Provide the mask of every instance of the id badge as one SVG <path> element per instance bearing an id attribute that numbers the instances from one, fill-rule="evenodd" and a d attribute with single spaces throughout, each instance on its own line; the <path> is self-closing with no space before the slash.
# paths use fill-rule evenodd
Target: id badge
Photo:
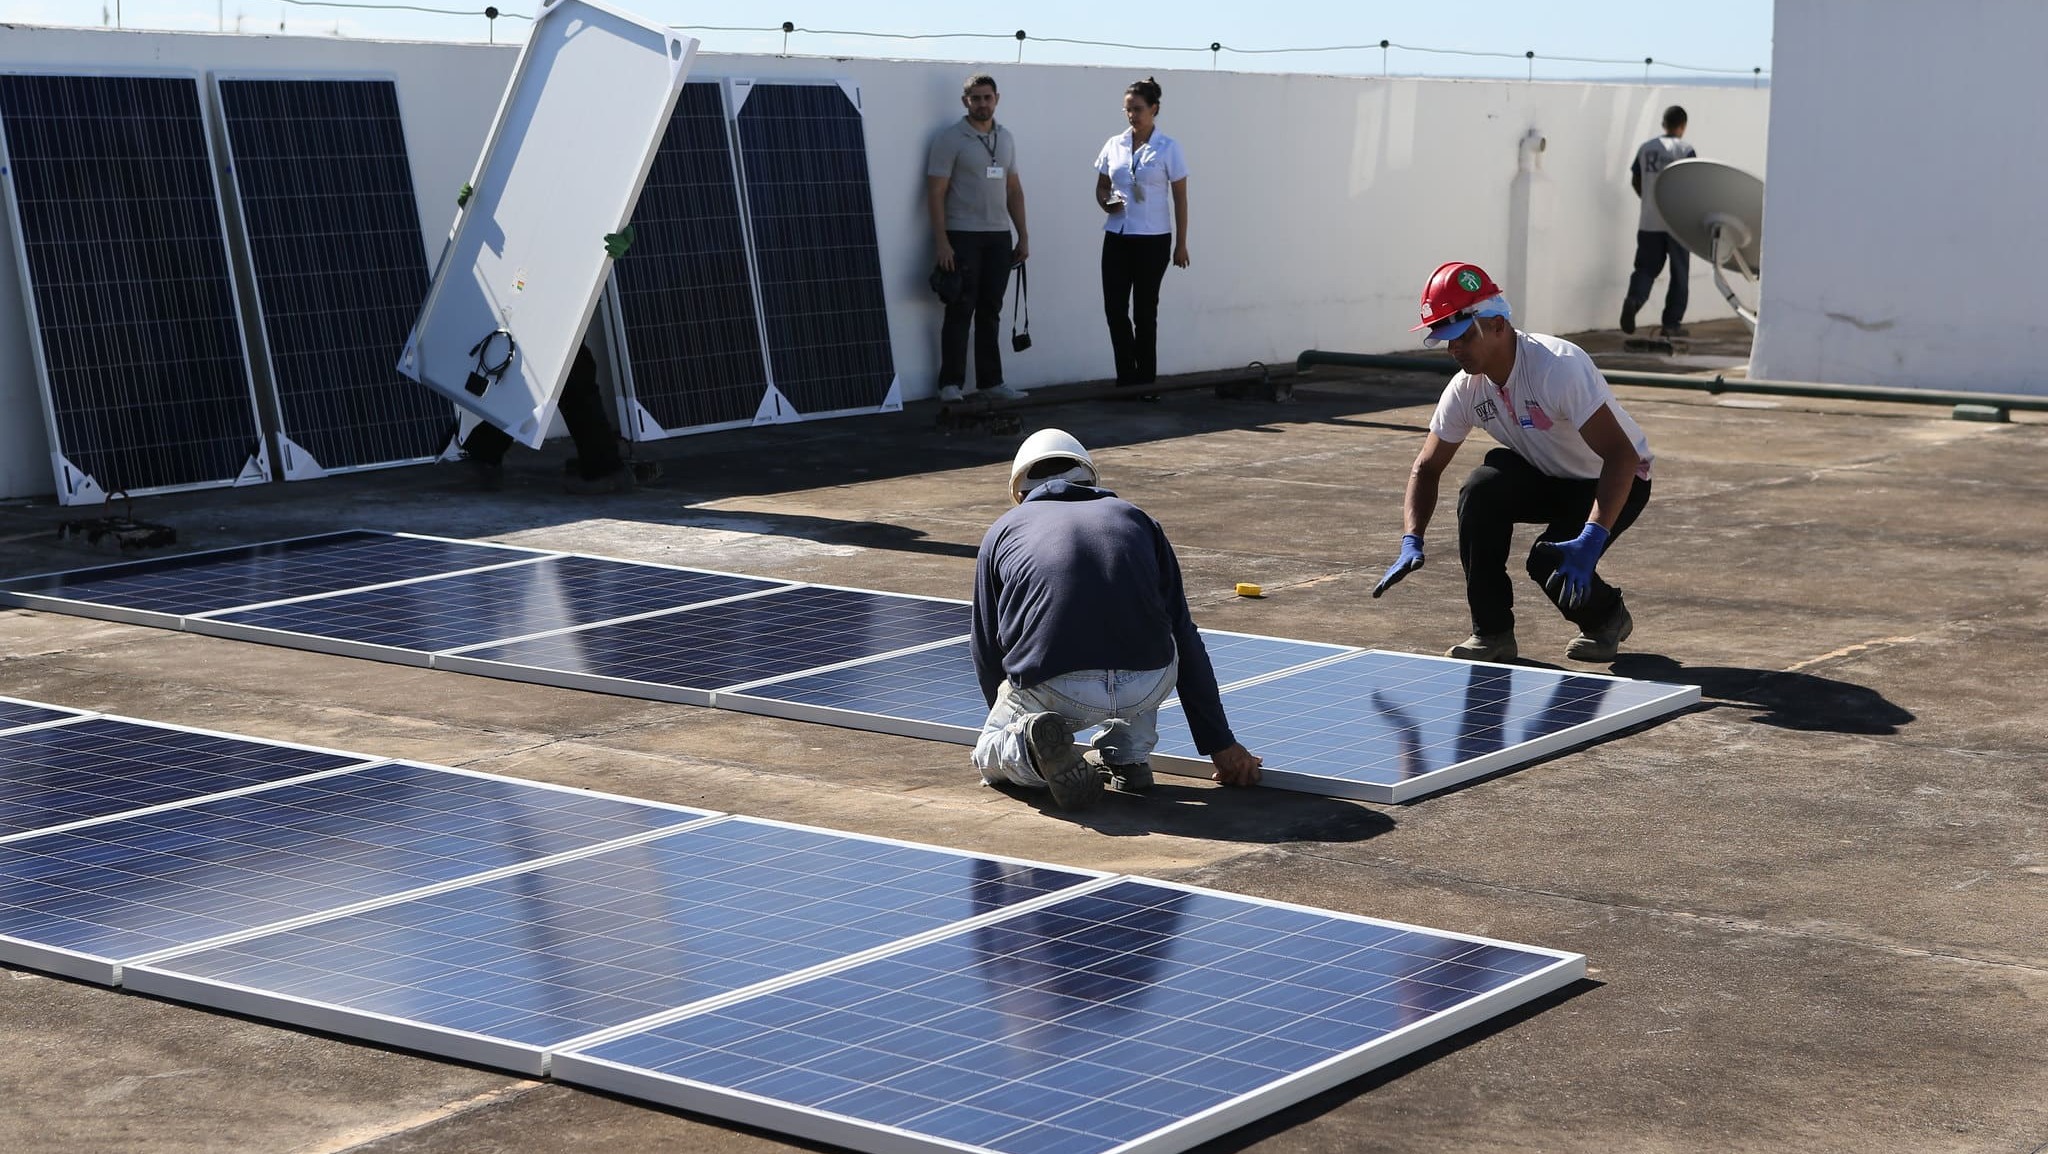
<path id="1" fill-rule="evenodd" d="M 990 179 L 1001 179 L 1005 177 L 1005 167 L 998 165 L 989 165 L 986 170 L 986 177 Z"/>
<path id="2" fill-rule="evenodd" d="M 1134 200 L 1139 203 L 1143 203 L 1146 198 L 1144 185 L 1133 182 L 1132 189 L 1132 195 Z"/>

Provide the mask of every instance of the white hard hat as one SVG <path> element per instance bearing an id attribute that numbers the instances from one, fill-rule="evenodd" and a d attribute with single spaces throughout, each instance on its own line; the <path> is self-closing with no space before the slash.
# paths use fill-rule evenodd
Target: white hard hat
<path id="1" fill-rule="evenodd" d="M 1014 501 L 1019 503 L 1030 490 L 1047 481 L 1059 479 L 1090 486 L 1097 484 L 1097 476 L 1091 457 L 1078 440 L 1063 430 L 1048 428 L 1035 432 L 1023 442 L 1014 458 L 1010 474 L 1010 489 Z M 1027 480 L 1027 474 L 1035 467 L 1046 460 L 1071 460 L 1075 465 L 1059 476 Z"/>

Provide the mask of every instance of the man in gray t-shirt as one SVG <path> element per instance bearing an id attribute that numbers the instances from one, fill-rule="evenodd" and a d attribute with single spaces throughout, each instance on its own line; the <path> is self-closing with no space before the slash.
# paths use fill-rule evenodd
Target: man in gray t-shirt
<path id="1" fill-rule="evenodd" d="M 1659 333 L 1666 337 L 1686 335 L 1682 323 L 1689 299 L 1689 253 L 1670 233 L 1655 204 L 1654 189 L 1658 174 L 1672 162 L 1696 156 L 1694 148 L 1683 140 L 1687 125 L 1687 112 L 1675 104 L 1665 110 L 1662 120 L 1664 134 L 1641 145 L 1631 166 L 1631 185 L 1640 199 L 1637 241 L 1633 266 L 1619 324 L 1624 333 L 1634 333 L 1637 312 L 1647 301 L 1668 256 L 1670 273 Z"/>
<path id="2" fill-rule="evenodd" d="M 1014 400 L 1023 394 L 1004 385 L 999 341 L 1000 315 L 1011 268 L 1029 256 L 1024 194 L 1016 167 L 1015 135 L 994 120 L 999 94 L 993 77 L 980 73 L 963 84 L 964 117 L 940 130 L 929 145 L 927 168 L 927 201 L 938 267 L 959 273 L 959 292 L 945 303 L 938 384 L 941 401 L 962 401 L 965 389 L 968 330 L 973 327 L 976 392 L 983 397 Z"/>

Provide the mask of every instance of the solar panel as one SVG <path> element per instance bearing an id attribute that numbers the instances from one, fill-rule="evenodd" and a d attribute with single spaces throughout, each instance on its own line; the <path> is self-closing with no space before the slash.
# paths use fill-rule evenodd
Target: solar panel
<path id="1" fill-rule="evenodd" d="M 618 320 L 623 330 L 626 391 L 631 403 L 621 427 L 633 440 L 653 440 L 688 432 L 753 423 L 769 387 L 720 83 L 686 83 L 632 217 L 635 235 L 629 256 L 614 265 Z"/>
<path id="2" fill-rule="evenodd" d="M 42 724 L 55 721 L 86 716 L 85 712 L 56 707 L 9 697 L 0 697 L 0 730 L 4 730 Z"/>
<path id="3" fill-rule="evenodd" d="M 395 83 L 379 79 L 216 79 L 238 218 L 254 274 L 262 352 L 267 355 L 279 426 L 279 466 L 287 479 L 438 459 L 457 426 L 452 404 L 396 372 L 395 363 L 430 283 Z"/>
<path id="4" fill-rule="evenodd" d="M 899 408 L 861 110 L 855 97 L 837 85 L 734 80 L 735 125 L 773 384 L 785 401 L 805 417 Z"/>
<path id="5" fill-rule="evenodd" d="M 1216 675 L 1217 684 L 1225 686 L 1360 651 L 1352 647 L 1223 631 L 1200 629 L 1200 634 Z"/>
<path id="6" fill-rule="evenodd" d="M 435 667 L 701 705 L 710 703 L 712 690 L 961 636 L 970 628 L 969 608 L 963 603 L 819 586 L 804 586 L 693 609 L 609 623 L 436 657 Z"/>
<path id="7" fill-rule="evenodd" d="M 196 79 L 184 76 L 80 76 L 0 74 L 0 143 L 53 452 L 58 498 L 64 504 L 98 503 L 115 491 L 142 494 L 262 481 L 268 479 Z"/>
<path id="8" fill-rule="evenodd" d="M 555 1078 L 866 1151 L 933 1150 L 1049 1154 L 1182 1150 L 1363 1073 L 1583 977 L 1583 956 L 1142 880 L 1127 880 L 817 977 L 554 1057 Z"/>
<path id="9" fill-rule="evenodd" d="M 728 820 L 401 903 L 123 970 L 128 988 L 539 1074 L 547 1050 L 570 1040 L 881 947 L 1085 883 L 1103 875 L 750 819 Z"/>
<path id="10" fill-rule="evenodd" d="M 715 694 L 711 703 L 720 708 L 936 740 L 973 744 L 988 713 L 973 665 L 969 641 L 956 639 L 940 645 Z"/>
<path id="11" fill-rule="evenodd" d="M 265 784 L 371 761 L 368 756 L 110 717 L 87 717 L 71 723 L 0 733 L 0 841 L 67 824 Z"/>
<path id="12" fill-rule="evenodd" d="M 471 542 L 357 531 L 346 532 L 24 578 L 0 585 L 0 603 L 47 609 L 140 624 L 177 628 L 183 616 L 547 556 L 539 551 Z"/>
<path id="13" fill-rule="evenodd" d="M 322 651 L 426 665 L 431 653 L 788 586 L 767 579 L 577 556 L 555 556 L 528 563 L 226 612 L 188 623 L 192 631 Z"/>
<path id="14" fill-rule="evenodd" d="M 240 795 L 0 843 L 0 959 L 101 982 L 117 981 L 119 963 L 261 927 L 315 915 L 700 819 L 707 813 L 415 764 L 385 763 Z"/>
<path id="15" fill-rule="evenodd" d="M 1241 742 L 1264 759 L 1263 784 L 1307 792 L 1385 802 L 1402 802 L 1533 760 L 1687 706 L 1700 699 L 1697 687 L 1454 660 L 1374 650 L 1234 688 L 1223 695 L 1231 725 Z M 1155 768 L 1207 776 L 1211 766 L 1194 751 L 1178 705 L 1162 710 Z"/>

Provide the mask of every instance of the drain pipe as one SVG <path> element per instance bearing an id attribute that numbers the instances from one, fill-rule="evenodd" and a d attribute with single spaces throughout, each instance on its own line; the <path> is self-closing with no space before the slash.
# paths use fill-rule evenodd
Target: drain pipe
<path id="1" fill-rule="evenodd" d="M 2048 397 L 2001 393 L 1944 391 L 1878 386 L 1855 386 L 1783 381 L 1616 370 L 1602 370 L 1609 384 L 1693 390 L 1711 394 L 1740 393 L 1846 400 L 1947 405 L 1955 407 L 1957 418 L 2004 421 L 2007 410 L 2048 412 Z M 1422 371 L 1446 374 L 1457 369 L 1450 359 L 1402 355 L 1359 354 L 1306 349 L 1296 360 L 1298 372 L 1318 365 Z"/>

